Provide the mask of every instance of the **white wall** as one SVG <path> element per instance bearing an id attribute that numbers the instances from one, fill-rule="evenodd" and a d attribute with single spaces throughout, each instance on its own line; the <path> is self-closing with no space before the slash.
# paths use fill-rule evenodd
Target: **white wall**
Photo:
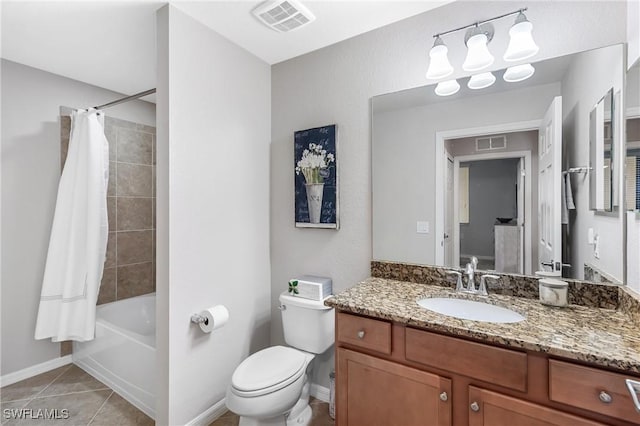
<path id="1" fill-rule="evenodd" d="M 172 6 L 165 6 L 158 15 L 159 80 L 158 85 L 158 236 L 157 305 L 159 368 L 159 387 L 164 388 L 157 400 L 157 423 L 177 425 L 186 423 L 223 399 L 234 369 L 250 353 L 268 345 L 270 308 L 269 209 L 270 66 Z M 224 304 L 231 314 L 227 326 L 207 335 L 189 321 L 192 314 L 215 304 Z"/>
<path id="2" fill-rule="evenodd" d="M 1 60 L 2 140 L 1 145 L 2 167 L 2 284 L 1 337 L 2 357 L 1 374 L 5 375 L 59 357 L 59 345 L 46 340 L 36 342 L 33 337 L 43 274 L 60 173 L 60 139 L 59 106 L 84 108 L 118 99 L 123 95 L 9 61 Z M 155 126 L 155 105 L 146 102 L 136 101 L 106 110 L 106 115 Z"/>
<path id="3" fill-rule="evenodd" d="M 541 119 L 554 97 L 560 94 L 560 83 L 553 83 L 528 88 L 472 97 L 413 108 L 396 110 L 375 114 L 372 120 L 373 169 L 372 186 L 375 192 L 372 202 L 373 210 L 373 260 L 401 261 L 424 264 L 435 264 L 435 236 L 436 206 L 435 202 L 436 158 L 435 136 L 437 132 L 529 121 Z M 416 224 L 417 220 L 430 222 L 430 234 L 416 234 Z"/>
<path id="4" fill-rule="evenodd" d="M 594 50 L 582 53 L 573 60 L 562 81 L 563 143 L 567 161 L 566 167 L 576 167 L 589 165 L 589 119 L 590 111 L 612 86 L 614 94 L 623 90 L 624 67 L 622 63 L 623 47 L 618 45 L 603 49 Z M 576 206 L 575 215 L 571 215 L 569 230 L 571 245 L 574 249 L 569 262 L 576 278 L 584 278 L 583 264 L 587 263 L 608 274 L 620 282 L 624 282 L 623 267 L 623 248 L 621 244 L 624 239 L 624 212 L 620 210 L 612 215 L 601 215 L 589 210 L 589 177 L 584 175 L 573 175 L 572 180 L 573 195 Z M 586 243 L 588 228 L 593 228 L 595 233 L 599 235 L 600 257 L 595 258 L 593 246 Z M 621 157 L 618 151 L 615 157 Z M 616 172 L 621 173 L 620 167 Z"/>
<path id="5" fill-rule="evenodd" d="M 371 245 L 370 97 L 384 93 L 424 85 L 428 51 L 432 43 L 432 34 L 523 7 L 521 2 L 456 2 L 328 47 L 275 65 L 272 69 L 271 231 L 272 285 L 272 305 L 289 278 L 304 273 L 315 273 L 333 277 L 336 293 L 368 277 L 372 250 Z M 298 130 L 335 122 L 340 128 L 339 145 L 341 230 L 333 231 L 295 228 L 293 221 L 293 132 Z M 626 3 L 622 2 L 530 2 L 527 16 L 534 25 L 534 35 L 541 50 L 535 60 L 539 60 L 626 41 Z M 512 22 L 506 19 L 496 23 L 496 35 L 489 48 L 496 53 L 496 61 L 491 69 L 500 69 L 506 67 L 500 57 L 508 42 L 507 31 Z M 461 33 L 447 38 L 451 61 L 457 69 L 452 78 L 463 76 L 460 67 L 465 51 Z M 327 386 L 331 361 L 327 354 L 316 371 L 316 381 Z M 272 343 L 283 341 L 279 311 L 272 309 Z"/>

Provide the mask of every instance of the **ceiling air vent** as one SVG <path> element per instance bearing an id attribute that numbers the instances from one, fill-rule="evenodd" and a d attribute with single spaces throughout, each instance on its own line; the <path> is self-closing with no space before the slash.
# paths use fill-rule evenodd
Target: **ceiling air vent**
<path id="1" fill-rule="evenodd" d="M 251 12 L 264 24 L 278 32 L 287 32 L 301 27 L 315 20 L 315 17 L 309 10 L 296 0 L 270 0 L 263 3 Z"/>

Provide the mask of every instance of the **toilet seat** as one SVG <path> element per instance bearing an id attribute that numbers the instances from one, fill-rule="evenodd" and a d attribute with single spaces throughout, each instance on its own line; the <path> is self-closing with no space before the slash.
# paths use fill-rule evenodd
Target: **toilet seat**
<path id="1" fill-rule="evenodd" d="M 260 351 L 252 355 L 243 361 L 234 372 L 231 382 L 232 392 L 239 396 L 248 397 L 256 397 L 277 391 L 289 385 L 299 379 L 305 372 L 308 361 L 308 357 L 302 352 L 292 348 L 281 346 L 275 346 Z"/>

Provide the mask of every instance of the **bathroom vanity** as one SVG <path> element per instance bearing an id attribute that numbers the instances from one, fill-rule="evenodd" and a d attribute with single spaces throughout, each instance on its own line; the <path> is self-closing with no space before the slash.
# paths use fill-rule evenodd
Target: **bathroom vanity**
<path id="1" fill-rule="evenodd" d="M 416 301 L 425 297 L 465 297 L 434 278 L 434 285 L 373 277 L 328 300 L 327 304 L 336 308 L 336 335 L 337 425 L 352 425 L 492 425 L 631 425 L 640 423 L 640 413 L 636 409 L 625 379 L 639 380 L 640 376 L 640 335 L 637 323 L 621 309 L 602 309 L 598 304 L 609 306 L 603 295 L 608 291 L 617 292 L 619 288 L 581 289 L 587 306 L 571 305 L 567 308 L 555 308 L 541 305 L 536 299 L 493 294 L 482 301 L 516 310 L 527 318 L 522 322 L 505 324 L 464 320 L 435 313 L 419 306 Z M 428 282 L 431 278 L 423 276 L 421 280 Z M 615 300 L 620 305 L 631 302 Z M 604 292 L 593 298 L 599 290 Z"/>

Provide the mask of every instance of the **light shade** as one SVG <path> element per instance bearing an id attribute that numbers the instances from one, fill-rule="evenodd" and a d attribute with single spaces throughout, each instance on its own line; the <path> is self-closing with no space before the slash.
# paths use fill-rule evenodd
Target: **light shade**
<path id="1" fill-rule="evenodd" d="M 507 68 L 503 76 L 504 81 L 509 82 L 519 82 L 525 80 L 529 78 L 533 75 L 535 71 L 534 67 L 530 64 L 523 64 Z"/>
<path id="2" fill-rule="evenodd" d="M 509 29 L 510 40 L 506 51 L 503 58 L 506 61 L 520 61 L 534 56 L 539 50 L 539 48 L 534 41 L 532 37 L 532 24 L 527 20 L 525 15 L 521 12 L 517 16 L 515 24 Z"/>
<path id="3" fill-rule="evenodd" d="M 463 64 L 463 70 L 472 72 L 481 70 L 489 66 L 494 62 L 494 58 L 489 51 L 487 45 L 489 41 L 487 35 L 476 28 L 476 31 L 466 42 L 468 48 L 467 55 Z"/>
<path id="4" fill-rule="evenodd" d="M 482 89 L 491 86 L 496 80 L 495 76 L 490 72 L 486 72 L 481 74 L 473 75 L 470 79 L 467 84 L 468 88 L 473 90 Z"/>
<path id="5" fill-rule="evenodd" d="M 443 78 L 453 73 L 453 69 L 447 57 L 448 49 L 439 36 L 437 37 L 429 53 L 430 59 L 429 66 L 426 75 L 426 79 L 438 79 Z"/>
<path id="6" fill-rule="evenodd" d="M 448 96 L 452 95 L 456 93 L 460 90 L 460 86 L 455 79 L 441 82 L 436 85 L 435 91 L 436 95 L 441 96 Z"/>

